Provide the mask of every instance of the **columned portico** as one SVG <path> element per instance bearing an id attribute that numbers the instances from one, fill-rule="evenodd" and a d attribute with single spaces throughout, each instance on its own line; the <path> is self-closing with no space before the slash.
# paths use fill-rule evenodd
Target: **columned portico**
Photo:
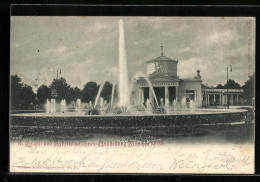
<path id="1" fill-rule="evenodd" d="M 229 89 L 229 93 L 227 98 L 227 94 L 226 89 L 205 89 L 204 96 L 203 98 L 205 98 L 207 102 L 206 101 L 207 105 L 226 105 L 229 100 L 229 102 L 230 105 L 237 105 L 240 103 L 239 100 L 239 94 L 240 96 L 243 92 L 243 89 Z"/>
<path id="2" fill-rule="evenodd" d="M 155 100 L 157 100 L 159 104 L 168 106 L 172 106 L 174 102 L 181 102 L 181 100 L 185 98 L 189 103 L 192 99 L 197 105 L 202 106 L 201 82 L 202 82 L 199 69 L 196 74 L 195 72 L 193 78 L 180 79 L 177 73 L 177 67 L 178 61 L 164 56 L 163 51 L 160 56 L 152 60 L 146 61 L 147 65 L 147 73 L 145 77 L 140 76 L 140 77 L 135 79 L 138 87 L 142 89 L 137 93 L 142 94 L 138 96 L 140 103 L 144 104 L 148 98 L 153 107 L 155 104 Z M 153 89 L 155 94 L 154 95 L 151 86 Z"/>

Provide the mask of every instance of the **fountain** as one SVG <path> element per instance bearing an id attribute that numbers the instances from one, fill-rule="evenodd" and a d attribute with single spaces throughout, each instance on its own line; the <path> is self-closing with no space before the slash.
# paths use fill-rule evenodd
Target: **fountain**
<path id="1" fill-rule="evenodd" d="M 76 104 L 76 110 L 75 108 L 76 112 L 81 113 L 82 109 L 81 108 L 81 99 L 77 99 Z"/>
<path id="2" fill-rule="evenodd" d="M 181 102 L 181 105 L 182 109 L 186 109 L 187 105 L 186 104 L 186 98 L 184 97 Z"/>
<path id="3" fill-rule="evenodd" d="M 60 104 L 62 114 L 63 113 L 67 112 L 66 111 L 66 103 L 65 99 L 62 99 L 61 103 Z"/>
<path id="4" fill-rule="evenodd" d="M 164 107 L 164 99 L 162 97 L 160 100 L 160 106 L 163 107 Z"/>
<path id="5" fill-rule="evenodd" d="M 46 102 L 45 107 L 46 113 L 50 113 L 51 111 L 51 104 L 49 100 L 50 99 L 46 99 Z"/>
<path id="6" fill-rule="evenodd" d="M 173 108 L 173 109 L 177 109 L 177 104 L 175 99 L 174 99 L 172 104 Z"/>
<path id="7" fill-rule="evenodd" d="M 147 99 L 146 102 L 146 109 L 145 109 L 147 114 L 151 114 L 153 112 L 153 108 L 149 99 Z"/>
<path id="8" fill-rule="evenodd" d="M 51 111 L 51 113 L 56 113 L 56 103 L 55 99 L 51 99 L 50 105 Z"/>
<path id="9" fill-rule="evenodd" d="M 121 18 L 119 21 L 119 68 L 119 82 L 118 86 L 119 90 L 119 106 L 127 107 L 130 106 L 130 99 L 128 79 L 127 61 L 126 57 L 125 44 L 124 32 L 123 21 Z"/>
<path id="10" fill-rule="evenodd" d="M 190 103 L 190 112 L 193 113 L 195 112 L 195 104 L 193 100 L 191 100 Z"/>

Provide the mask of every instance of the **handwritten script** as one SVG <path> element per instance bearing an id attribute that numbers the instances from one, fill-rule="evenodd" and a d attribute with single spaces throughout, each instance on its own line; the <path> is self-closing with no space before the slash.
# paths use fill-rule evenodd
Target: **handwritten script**
<path id="1" fill-rule="evenodd" d="M 131 144 L 123 142 L 102 142 L 98 141 L 94 142 L 89 142 L 65 143 L 53 141 L 44 142 L 42 141 L 22 141 L 17 142 L 11 142 L 10 161 L 10 170 L 13 172 L 69 172 L 100 173 L 104 172 L 121 173 L 227 173 L 231 174 L 236 173 L 254 173 L 254 149 L 253 145 L 246 144 L 242 145 L 188 145 L 156 143 L 152 143 L 145 145 L 141 145 L 141 143 Z"/>

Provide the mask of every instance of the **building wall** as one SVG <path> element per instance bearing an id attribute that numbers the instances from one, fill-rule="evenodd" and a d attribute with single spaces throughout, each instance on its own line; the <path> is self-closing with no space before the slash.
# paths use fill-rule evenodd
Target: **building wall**
<path id="1" fill-rule="evenodd" d="M 156 63 L 148 63 L 147 66 L 147 75 L 149 75 L 155 72 L 156 71 L 155 64 Z"/>
<path id="2" fill-rule="evenodd" d="M 199 106 L 202 106 L 202 90 L 201 85 L 202 81 L 200 80 L 195 80 L 195 79 L 191 81 L 187 80 L 181 80 L 179 84 L 178 97 L 178 102 L 180 102 L 183 97 L 185 97 L 186 90 L 194 90 L 196 91 L 197 99 L 197 104 L 198 102 Z"/>
<path id="3" fill-rule="evenodd" d="M 158 71 L 158 69 L 160 69 L 163 71 L 160 71 L 161 74 L 170 76 L 177 77 L 177 64 L 178 62 L 151 62 L 153 63 L 148 63 L 147 66 L 147 74 L 148 76 Z"/>
<path id="4" fill-rule="evenodd" d="M 177 62 L 170 62 L 172 63 L 168 63 L 168 68 L 167 66 L 168 69 L 167 71 L 170 77 L 171 76 L 177 77 Z"/>

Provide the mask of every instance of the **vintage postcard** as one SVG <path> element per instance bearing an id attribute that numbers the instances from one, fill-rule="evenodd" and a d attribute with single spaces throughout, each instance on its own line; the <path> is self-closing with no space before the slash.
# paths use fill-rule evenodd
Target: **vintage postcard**
<path id="1" fill-rule="evenodd" d="M 205 174 L 253 174 L 255 169 L 255 58 L 255 17 L 131 17 L 65 16 L 11 16 L 10 70 L 10 172 L 85 173 L 182 173 Z"/>

